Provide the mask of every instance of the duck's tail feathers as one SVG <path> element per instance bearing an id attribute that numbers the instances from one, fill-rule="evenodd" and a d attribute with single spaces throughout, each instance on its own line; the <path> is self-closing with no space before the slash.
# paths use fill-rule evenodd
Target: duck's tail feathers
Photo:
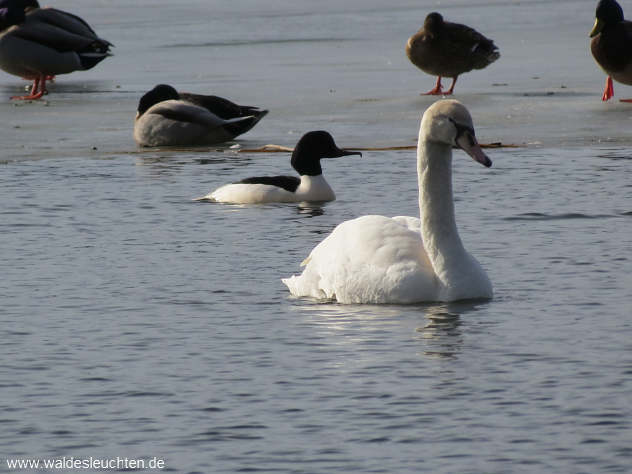
<path id="1" fill-rule="evenodd" d="M 108 52 L 87 52 L 83 53 L 79 53 L 80 62 L 83 70 L 87 70 L 92 68 L 109 56 L 112 56 L 112 54 Z"/>
<path id="2" fill-rule="evenodd" d="M 258 116 L 250 115 L 251 116 L 242 117 L 226 120 L 223 126 L 229 133 L 235 137 L 244 133 L 248 131 L 255 126 L 262 116 Z"/>

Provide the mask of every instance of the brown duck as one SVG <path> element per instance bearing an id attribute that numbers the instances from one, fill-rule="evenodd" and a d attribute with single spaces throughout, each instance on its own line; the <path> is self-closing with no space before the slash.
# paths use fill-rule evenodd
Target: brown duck
<path id="1" fill-rule="evenodd" d="M 444 21 L 441 14 L 434 12 L 427 15 L 423 26 L 417 33 L 410 37 L 406 46 L 406 53 L 411 62 L 423 71 L 429 74 L 438 76 L 435 87 L 425 94 L 434 95 L 452 95 L 457 78 L 461 74 L 476 69 L 483 69 L 501 56 L 493 41 L 468 26 Z M 448 91 L 442 92 L 441 77 L 452 77 L 452 83 Z"/>
<path id="2" fill-rule="evenodd" d="M 604 102 L 614 96 L 613 80 L 628 85 L 632 85 L 632 22 L 624 20 L 623 11 L 620 5 L 614 0 L 600 0 L 596 9 L 596 18 L 594 26 L 590 33 L 591 41 L 591 51 L 595 60 L 608 76 L 602 98 Z M 632 99 L 622 99 L 621 102 L 632 102 Z"/>

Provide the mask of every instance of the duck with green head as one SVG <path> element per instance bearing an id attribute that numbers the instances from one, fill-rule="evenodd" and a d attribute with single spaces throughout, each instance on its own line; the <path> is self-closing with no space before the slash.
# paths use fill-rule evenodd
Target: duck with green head
<path id="1" fill-rule="evenodd" d="M 625 20 L 621 6 L 614 0 L 600 0 L 597 6 L 595 23 L 590 33 L 591 41 L 591 51 L 595 60 L 608 76 L 602 98 L 604 102 L 614 97 L 613 80 L 628 85 L 632 85 L 632 22 Z M 632 102 L 632 99 L 622 99 L 621 102 Z"/>

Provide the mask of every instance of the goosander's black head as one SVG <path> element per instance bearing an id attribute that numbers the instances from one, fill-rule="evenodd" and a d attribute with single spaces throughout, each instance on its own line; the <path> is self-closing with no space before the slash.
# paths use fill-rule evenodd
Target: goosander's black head
<path id="1" fill-rule="evenodd" d="M 353 152 L 338 148 L 334 141 L 333 137 L 326 131 L 311 131 L 302 136 L 292 153 L 291 162 L 292 167 L 301 175 L 317 176 L 322 174 L 322 169 L 320 163 L 320 159 L 325 158 L 333 158 L 351 155 L 363 155 L 359 152 Z"/>
<path id="2" fill-rule="evenodd" d="M 609 26 L 614 25 L 624 20 L 624 15 L 621 6 L 614 0 L 600 0 L 597 6 L 595 15 L 596 17 L 595 23 L 591 31 L 589 36 L 593 37 L 600 33 Z"/>
<path id="3" fill-rule="evenodd" d="M 22 24 L 25 20 L 25 15 L 24 6 L 21 0 L 0 0 L 0 21 L 1 29 L 7 28 L 13 25 Z"/>
<path id="4" fill-rule="evenodd" d="M 161 84 L 156 86 L 151 90 L 143 95 L 139 101 L 138 110 L 138 116 L 142 115 L 146 111 L 155 104 L 168 100 L 178 100 L 180 97 L 176 89 L 169 85 Z"/>

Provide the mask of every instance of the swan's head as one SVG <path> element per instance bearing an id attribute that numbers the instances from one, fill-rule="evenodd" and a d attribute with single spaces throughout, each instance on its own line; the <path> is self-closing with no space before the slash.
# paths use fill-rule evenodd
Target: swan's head
<path id="1" fill-rule="evenodd" d="M 363 155 L 359 152 L 354 152 L 339 148 L 334 141 L 333 137 L 327 131 L 311 131 L 302 136 L 292 153 L 291 162 L 292 167 L 301 175 L 316 176 L 322 174 L 322 169 L 320 163 L 321 158 L 334 158 L 351 155 Z"/>
<path id="2" fill-rule="evenodd" d="M 492 165 L 491 161 L 482 150 L 476 139 L 472 120 L 469 112 L 464 105 L 455 100 L 440 100 L 431 105 L 425 112 L 422 118 L 418 143 L 429 142 L 441 143 L 462 149 L 476 161 L 487 167 Z"/>
<path id="3" fill-rule="evenodd" d="M 169 85 L 159 84 L 142 96 L 139 102 L 137 113 L 137 118 L 141 116 L 146 111 L 155 104 L 168 100 L 178 100 L 180 97 L 176 89 Z"/>

